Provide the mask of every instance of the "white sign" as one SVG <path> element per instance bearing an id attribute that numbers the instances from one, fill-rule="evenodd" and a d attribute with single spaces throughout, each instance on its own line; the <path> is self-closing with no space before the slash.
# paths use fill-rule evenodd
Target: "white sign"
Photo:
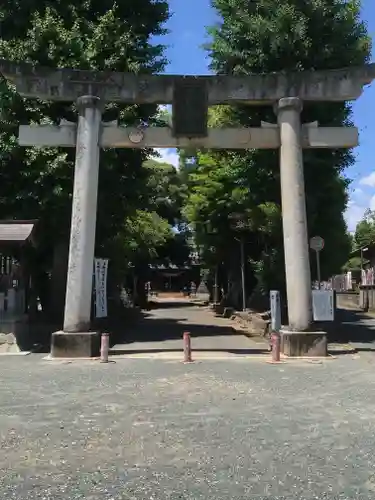
<path id="1" fill-rule="evenodd" d="M 315 236 L 310 239 L 310 248 L 315 251 L 319 252 L 319 251 L 323 250 L 324 246 L 324 240 L 323 238 L 319 236 Z"/>
<path id="2" fill-rule="evenodd" d="M 313 308 L 313 315 L 314 321 L 334 321 L 334 291 L 330 290 L 312 290 Z"/>
<path id="3" fill-rule="evenodd" d="M 95 317 L 100 318 L 107 317 L 108 313 L 107 308 L 107 283 L 108 263 L 108 259 L 101 259 L 95 258 L 94 261 L 95 292 Z"/>

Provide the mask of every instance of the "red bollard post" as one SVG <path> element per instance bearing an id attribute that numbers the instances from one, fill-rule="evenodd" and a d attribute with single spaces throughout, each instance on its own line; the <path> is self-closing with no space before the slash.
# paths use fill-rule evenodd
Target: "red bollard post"
<path id="1" fill-rule="evenodd" d="M 274 332 L 271 334 L 272 354 L 272 362 L 275 363 L 280 362 L 280 353 L 281 341 L 281 337 L 279 332 Z"/>
<path id="2" fill-rule="evenodd" d="M 109 345 L 109 334 L 107 333 L 102 333 L 101 340 L 100 363 L 108 363 Z"/>
<path id="3" fill-rule="evenodd" d="M 184 363 L 192 363 L 191 346 L 191 337 L 189 332 L 184 332 L 183 337 L 184 360 Z"/>

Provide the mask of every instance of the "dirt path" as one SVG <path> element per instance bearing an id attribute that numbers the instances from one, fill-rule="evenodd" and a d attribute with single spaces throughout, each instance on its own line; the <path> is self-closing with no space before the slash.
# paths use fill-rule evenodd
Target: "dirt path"
<path id="1" fill-rule="evenodd" d="M 156 307 L 144 315 L 143 319 L 134 326 L 133 331 L 127 333 L 126 339 L 113 347 L 112 352 L 120 352 L 124 354 L 147 354 L 181 352 L 183 332 L 187 331 L 191 334 L 193 350 L 208 353 L 219 353 L 233 356 L 254 354 L 260 351 L 267 351 L 268 347 L 267 343 L 257 343 L 240 333 L 234 331 L 235 324 L 229 320 L 216 317 L 208 308 L 196 306 L 183 299 L 163 299 L 157 301 Z"/>

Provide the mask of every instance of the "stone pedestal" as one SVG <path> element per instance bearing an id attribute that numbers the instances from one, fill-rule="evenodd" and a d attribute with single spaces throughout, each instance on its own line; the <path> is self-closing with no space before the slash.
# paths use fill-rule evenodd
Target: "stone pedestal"
<path id="1" fill-rule="evenodd" d="M 292 357 L 325 357 L 328 355 L 327 338 L 327 334 L 324 332 L 299 332 L 281 331 L 281 351 L 284 355 Z"/>
<path id="2" fill-rule="evenodd" d="M 51 357 L 56 358 L 87 358 L 98 357 L 100 353 L 100 335 L 96 332 L 85 332 L 71 333 L 60 331 L 52 333 L 51 350 Z"/>

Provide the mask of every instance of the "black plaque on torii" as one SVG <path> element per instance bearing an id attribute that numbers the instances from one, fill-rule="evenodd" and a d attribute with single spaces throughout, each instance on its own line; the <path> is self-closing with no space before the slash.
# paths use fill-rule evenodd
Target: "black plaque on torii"
<path id="1" fill-rule="evenodd" d="M 207 137 L 208 133 L 208 91 L 206 79 L 198 77 L 184 77 L 178 79 L 174 82 L 173 93 L 173 101 L 172 114 L 173 118 L 172 133 L 174 137 L 179 138 L 185 137 L 192 138 L 198 138 Z"/>

